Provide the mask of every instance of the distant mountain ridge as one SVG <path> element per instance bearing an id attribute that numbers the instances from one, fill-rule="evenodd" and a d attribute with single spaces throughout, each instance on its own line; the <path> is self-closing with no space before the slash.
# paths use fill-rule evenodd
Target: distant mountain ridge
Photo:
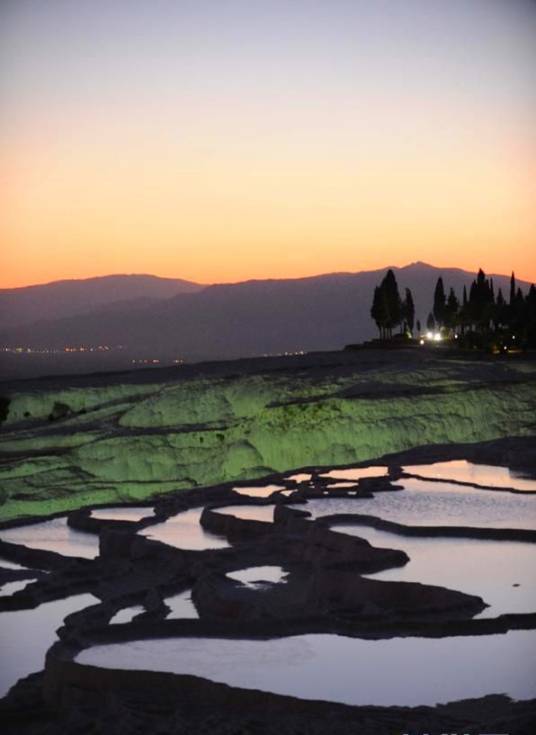
<path id="1" fill-rule="evenodd" d="M 162 278 L 150 275 L 112 275 L 82 279 L 59 280 L 48 283 L 8 289 L 0 289 L 0 330 L 41 320 L 46 313 L 48 319 L 58 319 L 77 314 L 86 313 L 96 308 L 110 304 L 140 299 L 151 300 L 169 298 L 179 293 L 191 293 L 203 288 L 202 285 L 182 279 Z"/>
<path id="2" fill-rule="evenodd" d="M 129 354 L 158 357 L 162 363 L 180 357 L 188 360 L 229 358 L 286 352 L 338 349 L 348 343 L 366 340 L 376 335 L 376 329 L 370 315 L 373 290 L 386 273 L 387 268 L 356 273 L 338 273 L 294 279 L 253 280 L 232 284 L 218 284 L 204 287 L 188 282 L 144 276 L 107 277 L 123 279 L 147 279 L 148 289 L 138 280 L 135 288 L 129 288 L 127 298 L 96 302 L 82 314 L 80 297 L 73 305 L 63 292 L 65 309 L 62 318 L 52 318 L 0 329 L 0 345 L 19 345 L 62 349 L 66 345 L 123 345 Z M 402 296 L 406 287 L 413 291 L 417 317 L 424 323 L 432 305 L 434 288 L 438 277 L 442 275 L 446 290 L 452 286 L 460 298 L 464 286 L 469 286 L 476 274 L 455 268 L 438 268 L 418 261 L 402 268 L 393 267 Z M 494 275 L 495 293 L 500 287 L 507 298 L 509 290 L 509 275 Z M 518 285 L 525 289 L 529 284 L 519 280 Z M 16 310 L 16 298 L 10 307 Z M 47 313 L 43 307 L 41 316 Z"/>

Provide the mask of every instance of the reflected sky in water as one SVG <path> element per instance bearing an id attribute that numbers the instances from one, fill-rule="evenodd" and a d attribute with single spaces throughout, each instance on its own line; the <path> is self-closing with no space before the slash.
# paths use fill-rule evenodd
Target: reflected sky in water
<path id="1" fill-rule="evenodd" d="M 229 543 L 224 538 L 208 532 L 199 523 L 203 508 L 196 508 L 178 514 L 161 523 L 149 526 L 138 533 L 147 537 L 178 548 L 192 550 L 199 550 L 229 547 Z"/>
<path id="2" fill-rule="evenodd" d="M 267 565 L 263 566 L 258 566 L 227 573 L 227 576 L 232 579 L 238 581 L 247 586 L 254 588 L 269 583 L 278 583 L 285 582 L 287 574 L 282 567 L 273 565 Z"/>
<path id="3" fill-rule="evenodd" d="M 35 582 L 35 579 L 26 579 L 22 580 L 19 580 L 6 583 L 0 587 L 0 597 L 7 597 L 12 595 L 19 591 L 23 590 L 28 584 Z"/>
<path id="4" fill-rule="evenodd" d="M 113 508 L 95 509 L 91 511 L 91 516 L 98 519 L 105 520 L 127 521 L 136 522 L 146 517 L 154 515 L 154 509 L 150 507 L 117 507 Z"/>
<path id="5" fill-rule="evenodd" d="M 140 605 L 135 605 L 120 609 L 109 621 L 110 624 L 119 624 L 130 623 L 136 616 L 144 611 L 144 607 Z"/>
<path id="6" fill-rule="evenodd" d="M 265 641 L 231 640 L 197 638 L 138 641 L 90 648 L 78 655 L 77 661 L 102 667 L 164 671 L 200 676 L 234 686 L 271 692 L 307 699 L 318 699 L 357 705 L 433 705 L 437 703 L 495 693 L 505 693 L 515 698 L 524 699 L 536 696 L 536 631 L 511 631 L 502 635 L 460 637 L 441 639 L 411 638 L 370 641 L 326 634 L 297 636 Z"/>
<path id="7" fill-rule="evenodd" d="M 384 466 L 370 466 L 372 467 L 361 468 L 335 469 L 322 473 L 321 477 L 327 477 L 336 479 L 356 481 L 363 478 L 372 477 L 377 477 L 386 476 L 388 473 L 388 468 Z"/>
<path id="8" fill-rule="evenodd" d="M 403 468 L 405 472 L 419 475 L 423 477 L 454 481 L 468 482 L 490 487 L 505 488 L 511 488 L 523 491 L 531 491 L 536 492 L 536 479 L 524 478 L 518 474 L 511 472 L 508 468 L 503 467 L 471 463 L 465 460 L 455 460 L 444 462 L 440 462 L 428 465 L 408 465 Z"/>
<path id="9" fill-rule="evenodd" d="M 200 618 L 191 598 L 191 588 L 175 595 L 165 598 L 166 605 L 171 608 L 171 612 L 167 615 L 167 619 L 175 619 L 179 618 L 194 619 Z"/>
<path id="10" fill-rule="evenodd" d="M 536 612 L 536 545 L 528 543 L 448 538 L 418 538 L 404 537 L 363 526 L 345 526 L 332 526 L 333 531 L 358 536 L 367 540 L 374 546 L 402 550 L 410 556 L 410 562 L 403 567 L 388 570 L 369 576 L 379 580 L 416 582 L 441 586 L 482 597 L 489 607 L 475 617 L 493 617 L 506 613 L 523 613 Z"/>
<path id="11" fill-rule="evenodd" d="M 56 631 L 61 625 L 66 616 L 76 611 L 99 602 L 97 598 L 90 594 L 83 594 L 61 600 L 45 603 L 34 609 L 0 613 L 0 659 L 3 663 L 0 667 L 0 697 L 4 696 L 12 685 L 20 678 L 43 669 L 45 654 L 56 638 Z"/>
<path id="12" fill-rule="evenodd" d="M 95 558 L 99 552 L 99 536 L 74 530 L 68 526 L 66 516 L 46 521 L 2 530 L 0 534 L 1 539 L 8 542 L 25 545 L 30 548 L 51 551 L 67 556 L 74 556 L 86 558 Z"/>
<path id="13" fill-rule="evenodd" d="M 302 508 L 311 512 L 314 518 L 337 513 L 354 513 L 374 515 L 384 519 L 408 525 L 431 526 L 454 525 L 479 527 L 536 529 L 536 497 L 491 490 L 481 490 L 445 482 L 440 483 L 412 478 L 407 478 L 396 482 L 404 487 L 404 491 L 382 492 L 378 493 L 372 498 L 347 499 L 343 498 L 329 498 L 320 500 L 312 499 Z"/>
<path id="14" fill-rule="evenodd" d="M 216 512 L 222 514 L 231 515 L 244 520 L 254 520 L 268 522 L 273 522 L 274 506 L 272 505 L 264 505 L 260 506 L 252 505 L 237 505 L 235 506 L 228 506 L 215 509 Z"/>
<path id="15" fill-rule="evenodd" d="M 233 487 L 233 491 L 239 494 L 254 497 L 269 497 L 273 492 L 281 490 L 285 490 L 285 486 L 277 485 L 272 484 L 261 487 Z"/>

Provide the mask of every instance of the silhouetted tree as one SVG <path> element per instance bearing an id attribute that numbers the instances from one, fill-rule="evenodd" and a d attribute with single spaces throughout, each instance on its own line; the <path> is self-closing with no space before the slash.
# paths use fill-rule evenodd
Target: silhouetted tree
<path id="1" fill-rule="evenodd" d="M 374 290 L 373 302 L 370 313 L 378 328 L 381 340 L 385 337 L 385 332 L 388 315 L 385 298 L 385 294 L 380 287 L 376 286 Z"/>
<path id="2" fill-rule="evenodd" d="M 411 291 L 408 287 L 405 290 L 405 299 L 403 305 L 403 318 L 410 332 L 413 333 L 415 318 L 415 310 L 414 303 Z"/>
<path id="3" fill-rule="evenodd" d="M 500 287 L 496 297 L 493 279 L 486 277 L 484 270 L 480 269 L 470 285 L 468 297 L 467 288 L 463 288 L 462 304 L 460 305 L 452 287 L 446 299 L 442 278 L 438 279 L 434 293 L 433 311 L 427 318 L 427 329 L 433 330 L 436 324 L 444 325 L 451 330 L 461 327 L 461 344 L 469 347 L 490 349 L 494 352 L 506 352 L 514 346 L 525 347 L 536 347 L 536 286 L 532 285 L 525 296 L 522 290 L 516 283 L 514 271 L 511 275 L 509 299 L 507 303 Z"/>
<path id="4" fill-rule="evenodd" d="M 479 269 L 476 280 L 472 282 L 470 289 L 469 297 L 468 310 L 471 324 L 477 327 L 480 331 L 488 329 L 492 317 L 494 304 L 492 288 L 482 269 Z"/>
<path id="5" fill-rule="evenodd" d="M 515 300 L 516 290 L 516 286 L 515 275 L 513 271 L 512 270 L 510 282 L 510 287 L 509 304 L 512 306 Z"/>
<path id="6" fill-rule="evenodd" d="M 452 330 L 456 327 L 458 323 L 459 311 L 459 303 L 454 291 L 453 288 L 450 288 L 449 295 L 446 303 L 445 310 L 445 326 Z"/>
<path id="7" fill-rule="evenodd" d="M 389 336 L 392 336 L 392 329 L 401 323 L 402 319 L 402 304 L 395 275 L 391 268 L 389 269 L 380 287 L 384 290 L 388 313 L 387 327 L 389 331 Z"/>
<path id="8" fill-rule="evenodd" d="M 436 323 L 441 327 L 445 322 L 446 299 L 442 277 L 439 277 L 436 284 L 434 292 L 433 313 Z"/>
<path id="9" fill-rule="evenodd" d="M 495 304 L 493 319 L 494 326 L 495 330 L 503 327 L 507 325 L 508 321 L 508 308 L 502 293 L 502 289 L 499 288 Z"/>
<path id="10" fill-rule="evenodd" d="M 392 336 L 392 330 L 402 322 L 403 314 L 402 302 L 399 293 L 395 275 L 391 268 L 389 269 L 379 286 L 375 288 L 371 310 L 371 315 L 378 327 L 382 339 Z"/>

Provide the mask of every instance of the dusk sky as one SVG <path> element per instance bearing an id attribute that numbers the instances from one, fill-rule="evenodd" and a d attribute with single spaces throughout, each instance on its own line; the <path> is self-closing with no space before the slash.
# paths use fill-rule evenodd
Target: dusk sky
<path id="1" fill-rule="evenodd" d="M 0 11 L 0 94 L 1 218 L 0 288 L 113 273 L 151 273 L 208 283 L 368 269 L 419 261 L 508 274 L 513 267 L 520 278 L 536 281 L 536 2 L 521 0 L 2 0 Z"/>

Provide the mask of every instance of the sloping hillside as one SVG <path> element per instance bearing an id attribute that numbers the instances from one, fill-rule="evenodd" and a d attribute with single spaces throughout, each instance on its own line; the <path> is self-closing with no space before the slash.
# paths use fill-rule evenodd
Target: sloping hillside
<path id="1" fill-rule="evenodd" d="M 373 290 L 385 273 L 385 269 L 354 274 L 335 274 L 299 279 L 256 281 L 208 286 L 202 290 L 148 303 L 140 302 L 101 308 L 97 311 L 59 320 L 48 320 L 0 332 L 0 345 L 28 345 L 33 347 L 63 349 L 65 345 L 122 345 L 125 352 L 134 357 L 154 357 L 167 364 L 178 357 L 188 360 L 221 359 L 288 352 L 339 349 L 346 344 L 371 339 L 377 332 L 369 313 Z M 434 288 L 438 277 L 442 276 L 447 288 L 453 286 L 460 296 L 464 286 L 470 283 L 475 275 L 456 269 L 438 269 L 420 262 L 396 270 L 400 289 L 411 288 L 414 295 L 417 317 L 424 321 L 432 305 Z M 509 278 L 501 276 L 494 278 L 496 291 L 509 288 Z"/>

